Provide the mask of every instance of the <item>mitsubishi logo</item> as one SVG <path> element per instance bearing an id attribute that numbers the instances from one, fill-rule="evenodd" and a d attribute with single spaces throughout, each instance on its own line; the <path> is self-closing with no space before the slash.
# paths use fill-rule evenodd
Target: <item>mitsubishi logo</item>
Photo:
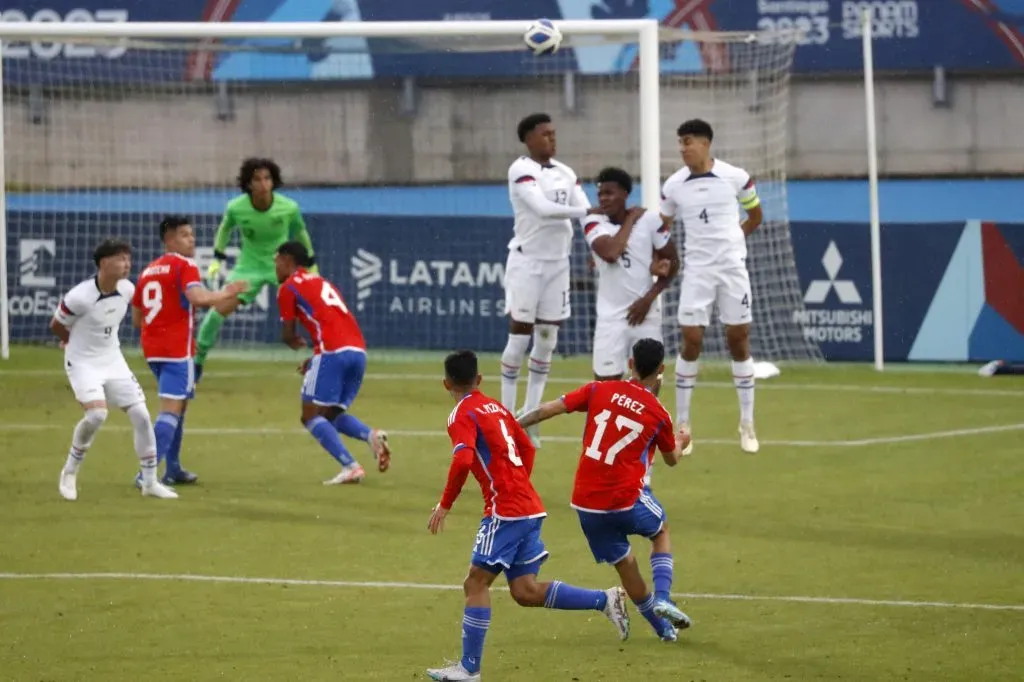
<path id="1" fill-rule="evenodd" d="M 371 287 L 376 283 L 382 280 L 382 262 L 380 258 L 372 253 L 360 248 L 350 259 L 352 276 L 357 282 L 357 310 L 362 311 L 365 306 L 364 302 L 372 293 Z"/>
<path id="2" fill-rule="evenodd" d="M 834 241 L 830 241 L 821 261 L 828 278 L 827 280 L 815 280 L 811 282 L 804 296 L 804 303 L 819 304 L 824 303 L 830 291 L 834 289 L 837 297 L 842 304 L 852 305 L 861 304 L 862 299 L 853 281 L 846 279 L 836 279 L 843 264 L 842 257 Z"/>

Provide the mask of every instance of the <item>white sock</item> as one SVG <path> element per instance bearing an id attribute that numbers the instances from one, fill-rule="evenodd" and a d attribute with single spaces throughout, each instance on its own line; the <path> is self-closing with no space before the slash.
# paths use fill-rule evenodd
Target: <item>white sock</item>
<path id="1" fill-rule="evenodd" d="M 536 324 L 534 331 L 533 347 L 529 359 L 529 372 L 524 409 L 528 411 L 534 409 L 540 405 L 550 370 L 551 362 L 557 345 L 558 327 L 554 325 Z"/>
<path id="2" fill-rule="evenodd" d="M 687 361 L 678 355 L 676 363 L 676 421 L 677 425 L 690 422 L 690 409 L 693 393 L 696 383 L 699 365 L 698 361 Z"/>
<path id="3" fill-rule="evenodd" d="M 530 335 L 524 334 L 509 334 L 507 343 L 501 357 L 501 402 L 506 409 L 514 414 L 516 410 L 517 396 L 517 385 L 520 368 L 530 343 Z"/>
<path id="4" fill-rule="evenodd" d="M 752 357 L 740 362 L 732 361 L 732 368 L 733 378 L 738 397 L 740 410 L 740 422 L 753 424 L 754 418 L 755 383 L 754 372 L 754 362 Z"/>
<path id="5" fill-rule="evenodd" d="M 133 430 L 133 441 L 136 453 L 139 459 L 142 475 L 142 480 L 144 487 L 156 483 L 157 460 L 156 441 L 150 416 L 144 403 L 138 403 L 125 410 L 132 424 Z"/>
<path id="6" fill-rule="evenodd" d="M 86 410 L 81 420 L 77 423 L 73 433 L 72 444 L 63 470 L 70 473 L 77 473 L 82 462 L 98 431 L 106 419 L 109 411 L 105 408 L 93 408 Z"/>

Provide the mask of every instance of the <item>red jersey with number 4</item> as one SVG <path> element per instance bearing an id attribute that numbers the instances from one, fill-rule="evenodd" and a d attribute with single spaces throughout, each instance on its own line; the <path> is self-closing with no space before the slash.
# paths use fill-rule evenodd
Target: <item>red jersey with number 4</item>
<path id="1" fill-rule="evenodd" d="M 670 416 L 654 394 L 639 383 L 632 381 L 591 382 L 561 398 L 569 412 L 587 411 L 587 418 L 583 440 L 583 450 L 578 464 L 571 506 L 584 511 L 611 512 L 631 509 L 639 498 L 656 447 L 662 452 L 672 452 L 675 447 L 675 436 Z"/>
<path id="2" fill-rule="evenodd" d="M 195 351 L 194 328 L 194 308 L 184 294 L 189 288 L 202 285 L 198 266 L 190 259 L 175 253 L 167 253 L 150 263 L 142 272 L 136 284 L 132 305 L 142 312 L 141 343 L 144 356 L 149 361 L 180 361 L 193 357 Z"/>
<path id="3" fill-rule="evenodd" d="M 514 417 L 498 402 L 478 391 L 473 391 L 465 396 L 451 412 L 448 422 L 448 431 L 453 447 L 453 458 L 446 487 L 441 502 L 442 508 L 451 509 L 470 472 L 480 484 L 484 500 L 484 516 L 491 516 L 503 520 L 513 520 L 544 517 L 546 513 L 542 503 L 530 480 L 535 457 L 535 450 L 527 435 Z"/>
<path id="4" fill-rule="evenodd" d="M 339 292 L 330 282 L 318 275 L 299 269 L 280 286 L 278 293 L 278 303 L 281 321 L 290 321 L 299 319 L 308 333 L 312 342 L 314 353 L 335 352 L 346 349 L 365 349 L 365 342 L 358 324 Z"/>

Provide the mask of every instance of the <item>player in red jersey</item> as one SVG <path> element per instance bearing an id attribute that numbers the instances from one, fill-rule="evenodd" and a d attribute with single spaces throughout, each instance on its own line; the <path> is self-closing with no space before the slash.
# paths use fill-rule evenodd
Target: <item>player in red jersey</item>
<path id="1" fill-rule="evenodd" d="M 690 438 L 684 426 L 674 433 L 670 417 L 656 396 L 664 366 L 664 347 L 661 342 L 650 338 L 639 340 L 633 347 L 630 362 L 632 380 L 592 382 L 523 416 L 519 423 L 525 427 L 567 412 L 587 411 L 587 419 L 571 504 L 577 511 L 584 534 L 597 561 L 613 565 L 618 572 L 627 594 L 663 640 L 676 641 L 678 629 L 688 628 L 692 621 L 670 600 L 673 564 L 665 511 L 649 488 L 649 471 L 653 463 L 654 447 L 658 448 L 669 467 L 677 464 Z M 653 547 L 651 558 L 655 587 L 653 594 L 649 591 L 630 548 L 629 535 L 639 535 L 652 539 Z"/>
<path id="2" fill-rule="evenodd" d="M 479 681 L 482 652 L 491 614 L 489 588 L 500 573 L 504 572 L 513 598 L 522 606 L 603 612 L 616 627 L 622 640 L 628 638 L 629 622 L 623 589 L 617 587 L 606 590 L 589 590 L 558 582 L 537 582 L 537 573 L 549 554 L 541 538 L 541 527 L 546 511 L 530 480 L 536 449 L 508 409 L 479 391 L 478 357 L 471 351 L 462 349 L 446 357 L 444 387 L 457 403 L 448 420 L 448 431 L 453 447 L 453 458 L 443 496 L 434 509 L 428 523 L 431 534 L 439 533 L 470 472 L 477 479 L 484 497 L 484 514 L 474 545 L 469 572 L 464 582 L 463 654 L 460 662 L 445 668 L 431 669 L 426 672 L 435 681 Z"/>
<path id="3" fill-rule="evenodd" d="M 305 375 L 301 392 L 303 424 L 319 443 L 342 467 L 340 473 L 326 481 L 325 485 L 357 483 L 363 480 L 365 472 L 340 439 L 339 433 L 368 443 L 382 473 L 389 467 L 391 453 L 386 432 L 369 427 L 348 412 L 360 389 L 366 369 L 366 347 L 359 325 L 336 287 L 326 279 L 305 269 L 312 263 L 305 245 L 292 241 L 279 246 L 275 258 L 276 275 L 279 282 L 278 303 L 282 325 L 282 341 L 295 350 L 308 346 L 297 330 L 297 321 L 301 321 L 310 338 L 314 355 L 303 363 L 299 371 Z"/>
<path id="4" fill-rule="evenodd" d="M 197 475 L 180 467 L 180 453 L 187 402 L 194 397 L 195 367 L 194 313 L 196 309 L 223 304 L 248 289 L 246 281 L 232 283 L 219 292 L 212 292 L 203 287 L 197 265 L 191 260 L 195 252 L 195 239 L 190 219 L 172 214 L 161 220 L 159 231 L 166 252 L 143 270 L 138 280 L 132 302 L 133 326 L 141 328 L 142 351 L 157 381 L 161 404 L 160 413 L 154 423 L 158 459 L 165 462 L 164 484 L 196 483 Z M 141 485 L 141 471 L 136 478 L 136 486 Z"/>

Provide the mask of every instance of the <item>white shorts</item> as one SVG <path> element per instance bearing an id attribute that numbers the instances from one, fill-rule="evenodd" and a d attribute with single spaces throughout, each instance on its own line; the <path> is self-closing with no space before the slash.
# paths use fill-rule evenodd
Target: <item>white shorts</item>
<path id="1" fill-rule="evenodd" d="M 558 260 L 539 260 L 525 256 L 517 250 L 511 250 L 507 259 L 504 284 L 506 297 L 505 309 L 514 321 L 532 324 L 539 320 L 551 322 L 559 322 L 570 317 L 570 268 L 568 259 Z"/>
<path id="2" fill-rule="evenodd" d="M 90 363 L 86 361 L 65 360 L 65 370 L 76 400 L 81 403 L 102 401 L 119 408 L 127 408 L 135 404 L 145 403 L 145 395 L 135 376 L 122 356 L 117 359 L 103 364 Z"/>
<path id="3" fill-rule="evenodd" d="M 725 325 L 739 325 L 748 324 L 752 321 L 751 306 L 751 289 L 748 271 L 744 265 L 730 265 L 725 267 L 717 266 L 684 269 L 681 286 L 678 320 L 681 327 L 694 326 L 706 327 L 709 323 L 712 305 L 717 303 L 719 320 Z"/>
<path id="4" fill-rule="evenodd" d="M 606 377 L 620 375 L 626 371 L 633 346 L 639 339 L 648 338 L 663 341 L 661 316 L 657 314 L 656 319 L 645 320 L 643 324 L 633 327 L 624 319 L 598 319 L 595 326 L 592 365 L 595 376 Z"/>

